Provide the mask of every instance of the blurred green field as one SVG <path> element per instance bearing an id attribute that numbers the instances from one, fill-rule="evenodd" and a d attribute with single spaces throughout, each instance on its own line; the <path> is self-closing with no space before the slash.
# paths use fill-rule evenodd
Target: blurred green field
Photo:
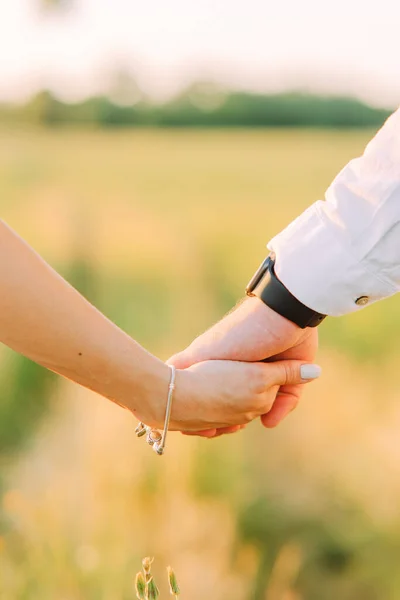
<path id="1" fill-rule="evenodd" d="M 26 432 L 30 443 L 4 451 L 0 540 L 0 600 L 127 600 L 133 596 L 132 580 L 143 554 L 156 554 L 158 565 L 173 563 L 181 578 L 183 600 L 211 598 L 241 600 L 394 600 L 400 597 L 400 516 L 398 508 L 400 494 L 399 394 L 397 384 L 398 298 L 392 298 L 348 318 L 327 320 L 321 329 L 323 380 L 309 387 L 302 405 L 277 431 L 266 431 L 255 423 L 242 434 L 212 442 L 171 436 L 171 452 L 160 461 L 133 439 L 133 422 L 122 410 L 67 382 L 37 383 L 41 369 L 31 375 L 24 360 L 17 369 L 12 352 L 2 350 L 3 393 L 0 399 L 0 439 L 16 427 L 6 398 L 18 398 L 17 412 L 24 414 L 24 396 L 33 407 L 48 395 L 50 403 L 43 420 L 34 412 Z M 150 350 L 166 359 L 233 306 L 258 263 L 264 258 L 266 242 L 313 201 L 322 198 L 327 185 L 348 160 L 361 153 L 372 131 L 135 131 L 11 130 L 0 131 L 0 215 L 104 312 Z"/>
<path id="2" fill-rule="evenodd" d="M 0 140 L 0 204 L 3 218 L 8 221 L 53 264 L 62 270 L 72 256 L 80 253 L 89 257 L 109 292 L 109 282 L 113 281 L 113 292 L 100 297 L 101 306 L 114 319 L 157 350 L 170 340 L 172 346 L 185 342 L 229 308 L 242 293 L 244 283 L 264 255 L 266 241 L 313 201 L 322 197 L 328 184 L 349 159 L 361 153 L 373 132 L 291 131 L 184 131 L 84 132 L 65 130 L 50 132 L 32 130 L 2 133 Z M 327 322 L 322 334 L 324 342 L 357 357 L 377 360 L 395 348 L 399 330 L 392 318 L 397 298 L 348 318 Z M 162 307 L 151 291 L 160 286 L 166 302 Z M 161 318 L 154 321 L 154 308 Z M 123 301 L 127 293 L 131 303 Z"/>

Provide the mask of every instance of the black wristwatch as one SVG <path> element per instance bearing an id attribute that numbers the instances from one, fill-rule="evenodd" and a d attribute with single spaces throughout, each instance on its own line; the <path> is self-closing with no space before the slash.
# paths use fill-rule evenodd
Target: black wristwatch
<path id="1" fill-rule="evenodd" d="M 326 316 L 310 309 L 293 296 L 289 290 L 282 284 L 276 276 L 274 270 L 275 259 L 274 255 L 270 255 L 262 263 L 249 283 L 246 288 L 246 294 L 250 296 L 257 296 L 268 306 L 277 313 L 296 324 L 301 328 L 316 327 L 324 320 Z"/>

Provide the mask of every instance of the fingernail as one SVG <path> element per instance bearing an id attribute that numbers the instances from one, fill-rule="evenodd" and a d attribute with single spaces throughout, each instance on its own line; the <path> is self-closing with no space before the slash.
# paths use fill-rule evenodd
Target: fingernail
<path id="1" fill-rule="evenodd" d="M 318 378 L 321 374 L 322 370 L 320 366 L 315 364 L 305 364 L 301 366 L 300 370 L 301 378 L 304 380 L 310 380 Z"/>

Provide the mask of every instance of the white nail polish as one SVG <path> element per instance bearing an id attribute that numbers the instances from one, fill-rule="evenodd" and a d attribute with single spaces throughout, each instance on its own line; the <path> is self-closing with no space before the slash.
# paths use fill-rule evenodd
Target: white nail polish
<path id="1" fill-rule="evenodd" d="M 321 374 L 322 370 L 320 366 L 315 364 L 305 364 L 300 367 L 301 378 L 304 380 L 310 380 L 318 378 Z"/>

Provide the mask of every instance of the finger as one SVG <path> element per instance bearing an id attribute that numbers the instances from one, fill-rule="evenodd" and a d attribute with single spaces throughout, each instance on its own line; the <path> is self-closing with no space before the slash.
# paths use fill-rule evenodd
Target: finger
<path id="1" fill-rule="evenodd" d="M 217 429 L 216 435 L 213 437 L 218 437 L 222 435 L 234 433 L 236 433 L 246 428 L 247 424 L 242 424 L 244 425 L 239 425 L 226 428 L 223 428 Z"/>
<path id="2" fill-rule="evenodd" d="M 170 357 L 166 362 L 167 364 L 172 365 L 179 369 L 185 369 L 191 366 L 198 361 L 193 360 L 188 351 L 182 351 Z"/>
<path id="3" fill-rule="evenodd" d="M 241 430 L 242 426 L 240 425 L 235 425 L 237 426 L 233 426 L 222 428 L 220 428 L 216 430 L 216 434 L 213 436 L 214 438 L 219 437 L 223 435 L 236 433 Z"/>
<path id="4" fill-rule="evenodd" d="M 297 406 L 299 402 L 302 389 L 302 386 L 286 386 L 285 391 L 278 394 L 274 403 L 270 411 L 267 413 L 261 416 L 261 421 L 264 427 L 269 428 L 273 428 L 280 424 Z"/>
<path id="5" fill-rule="evenodd" d="M 318 365 L 306 363 L 296 360 L 284 360 L 266 364 L 265 367 L 265 372 L 267 379 L 266 383 L 268 386 L 275 385 L 281 385 L 279 386 L 302 384 L 306 383 L 319 377 L 322 371 Z"/>
<path id="6" fill-rule="evenodd" d="M 223 435 L 228 435 L 234 433 L 236 433 L 240 431 L 246 427 L 246 423 L 242 425 L 234 426 L 225 428 L 221 428 L 216 430 L 216 434 L 212 437 L 212 439 L 217 438 Z"/>
<path id="7" fill-rule="evenodd" d="M 216 429 L 205 430 L 199 431 L 183 431 L 182 433 L 186 435 L 192 435 L 203 437 L 211 438 L 215 437 L 219 437 L 222 435 L 234 433 L 238 432 L 238 431 L 246 426 L 242 425 L 236 425 L 234 426 L 224 427 Z"/>
<path id="8" fill-rule="evenodd" d="M 217 433 L 217 429 L 213 429 L 198 431 L 184 431 L 180 432 L 184 435 L 189 436 L 197 436 L 201 437 L 210 438 L 215 437 L 216 433 Z"/>

